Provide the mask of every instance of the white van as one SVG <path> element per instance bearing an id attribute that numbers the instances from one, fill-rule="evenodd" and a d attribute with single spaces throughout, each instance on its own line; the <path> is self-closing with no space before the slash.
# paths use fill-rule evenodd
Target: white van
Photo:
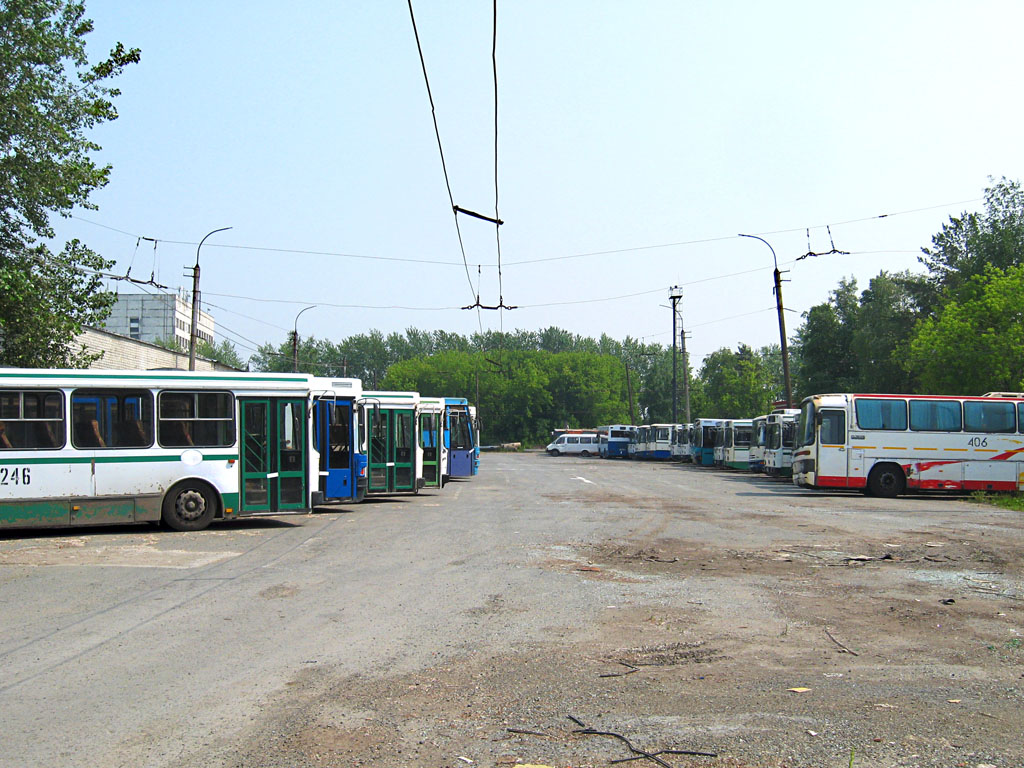
<path id="1" fill-rule="evenodd" d="M 557 456 L 563 454 L 571 454 L 585 456 L 598 455 L 599 439 L 597 432 L 592 433 L 581 433 L 563 434 L 554 441 L 546 446 L 545 450 L 552 456 Z"/>

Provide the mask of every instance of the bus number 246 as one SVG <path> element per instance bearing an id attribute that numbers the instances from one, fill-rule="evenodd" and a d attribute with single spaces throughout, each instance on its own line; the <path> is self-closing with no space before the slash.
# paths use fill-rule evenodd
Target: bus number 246
<path id="1" fill-rule="evenodd" d="M 31 481 L 30 467 L 17 468 L 19 467 L 0 467 L 0 486 L 15 485 L 29 485 Z"/>

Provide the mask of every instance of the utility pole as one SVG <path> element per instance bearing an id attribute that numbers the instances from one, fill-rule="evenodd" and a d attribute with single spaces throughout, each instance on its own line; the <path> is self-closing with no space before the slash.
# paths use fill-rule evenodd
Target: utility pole
<path id="1" fill-rule="evenodd" d="M 791 407 L 792 401 L 792 392 L 790 375 L 789 360 L 784 318 L 784 311 L 781 284 L 781 273 L 778 267 L 776 254 L 769 242 L 758 236 L 741 233 L 737 236 L 750 238 L 759 240 L 767 245 L 772 252 L 774 265 L 774 290 L 776 299 L 780 337 L 780 343 L 783 365 L 785 393 L 785 408 Z"/>
<path id="2" fill-rule="evenodd" d="M 631 385 L 630 371 L 629 362 L 624 361 L 626 372 L 627 387 L 630 413 L 631 424 L 635 425 L 637 424 L 634 406 L 633 393 Z"/>
<path id="3" fill-rule="evenodd" d="M 683 359 L 684 373 L 685 424 L 691 423 L 690 397 L 689 380 L 689 372 L 688 361 L 685 342 L 686 338 L 686 333 L 681 322 L 680 333 L 680 339 L 681 351 Z"/>
<path id="4" fill-rule="evenodd" d="M 673 286 L 668 289 L 668 294 L 672 304 L 672 384 L 672 424 L 678 423 L 677 410 L 677 335 L 676 331 L 677 311 L 677 305 L 682 296 L 682 289 L 678 286 Z"/>
<path id="5" fill-rule="evenodd" d="M 232 227 L 226 227 L 211 231 L 204 236 L 197 247 L 196 262 L 193 268 L 193 281 L 192 304 L 189 355 L 189 370 L 194 371 L 195 367 L 197 332 L 199 318 L 200 296 L 199 286 L 200 282 L 200 269 L 199 258 L 201 246 L 209 236 L 218 232 L 232 229 Z"/>

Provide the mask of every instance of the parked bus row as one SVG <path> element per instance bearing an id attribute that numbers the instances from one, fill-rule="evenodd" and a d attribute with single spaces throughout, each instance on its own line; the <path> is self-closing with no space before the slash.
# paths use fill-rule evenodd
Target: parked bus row
<path id="1" fill-rule="evenodd" d="M 799 409 L 777 409 L 768 414 L 746 419 L 696 419 L 692 424 L 602 427 L 597 430 L 601 456 L 677 461 L 790 477 L 797 486 L 821 489 L 859 489 L 876 496 L 891 497 L 915 490 L 984 491 L 1024 491 L 1024 393 L 991 392 L 980 396 L 857 394 L 814 395 L 804 399 Z"/>
<path id="2" fill-rule="evenodd" d="M 0 371 L 0 528 L 57 526 L 158 521 L 177 531 L 201 530 L 217 519 L 307 511 L 323 504 L 361 501 L 368 496 L 417 493 L 424 488 L 440 489 L 451 477 L 470 477 L 479 471 L 479 444 L 475 410 L 464 397 L 423 397 L 417 392 L 364 391 L 360 379 L 315 377 L 310 375 L 236 372 L 46 370 L 4 369 Z"/>

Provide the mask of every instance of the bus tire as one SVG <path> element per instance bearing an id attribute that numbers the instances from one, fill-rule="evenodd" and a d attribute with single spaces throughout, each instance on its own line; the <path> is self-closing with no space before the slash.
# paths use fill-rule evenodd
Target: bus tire
<path id="1" fill-rule="evenodd" d="M 556 457 L 560 455 L 560 451 L 557 449 L 552 449 L 548 452 L 550 456 Z"/>
<path id="2" fill-rule="evenodd" d="M 897 464 L 885 463 L 874 466 L 869 474 L 867 488 L 870 495 L 882 498 L 895 498 L 905 491 L 906 479 L 901 467 Z"/>
<path id="3" fill-rule="evenodd" d="M 581 456 L 585 457 L 589 457 L 591 455 L 589 451 L 585 450 L 581 451 Z"/>
<path id="4" fill-rule="evenodd" d="M 207 483 L 197 480 L 186 480 L 174 485 L 164 498 L 162 509 L 162 519 L 165 525 L 175 531 L 196 531 L 204 529 L 209 526 L 217 511 L 217 495 Z"/>

